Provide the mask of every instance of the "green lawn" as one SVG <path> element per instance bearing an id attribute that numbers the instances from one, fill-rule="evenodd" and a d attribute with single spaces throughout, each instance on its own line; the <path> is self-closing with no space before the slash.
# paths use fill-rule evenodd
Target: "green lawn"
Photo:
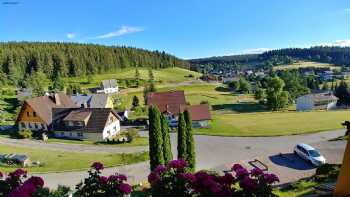
<path id="1" fill-rule="evenodd" d="M 147 137 L 140 137 L 133 139 L 134 140 L 130 143 L 116 144 L 108 144 L 104 142 L 98 142 L 83 140 L 85 141 L 77 140 L 62 139 L 52 138 L 48 139 L 47 143 L 61 143 L 76 144 L 95 145 L 106 146 L 119 147 L 123 147 L 142 146 L 147 146 L 149 141 Z"/>
<path id="2" fill-rule="evenodd" d="M 107 79 L 133 79 L 135 75 L 135 69 L 127 69 L 119 70 L 105 74 L 100 74 L 94 75 L 92 83 L 87 83 L 87 76 L 66 78 L 64 79 L 66 83 L 75 84 L 80 84 L 84 88 L 90 88 L 99 86 L 102 80 Z M 175 67 L 173 68 L 167 68 L 163 69 L 153 70 L 154 77 L 156 82 L 163 83 L 175 83 L 192 80 L 202 75 L 196 72 L 185 69 Z M 148 73 L 148 68 L 140 68 L 139 70 L 140 74 L 140 78 L 145 80 L 149 80 Z M 193 78 L 187 77 L 191 74 L 195 77 Z"/>
<path id="3" fill-rule="evenodd" d="M 181 90 L 185 91 L 186 100 L 191 104 L 198 104 L 203 101 L 206 101 L 214 107 L 212 108 L 219 107 L 217 108 L 227 107 L 224 105 L 236 104 L 240 102 L 255 102 L 252 95 L 240 95 L 234 94 L 222 85 L 217 84 L 199 83 L 199 82 L 192 85 L 172 87 L 159 87 L 158 90 L 159 92 L 166 91 L 177 90 Z M 140 91 L 136 92 L 131 92 L 123 95 L 124 100 L 126 104 L 126 106 L 131 107 L 132 99 L 135 95 L 139 97 L 141 105 L 144 103 L 143 93 Z"/>
<path id="4" fill-rule="evenodd" d="M 105 167 L 119 166 L 148 160 L 148 152 L 139 153 L 131 154 L 100 154 L 69 152 L 40 149 L 23 148 L 5 145 L 0 145 L 0 153 L 10 153 L 25 154 L 29 156 L 32 161 L 39 161 L 44 164 L 42 167 L 31 167 L 26 169 L 32 173 L 38 173 L 56 171 L 70 171 L 88 169 L 93 161 L 99 161 L 103 163 Z M 5 172 L 13 171 L 17 167 L 8 167 L 0 166 L 0 171 Z M 79 162 L 76 162 L 78 158 Z"/>
<path id="5" fill-rule="evenodd" d="M 315 111 L 313 112 L 272 112 L 250 113 L 233 114 L 231 113 L 213 113 L 213 119 L 211 122 L 210 128 L 196 130 L 196 134 L 227 136 L 269 136 L 290 135 L 307 133 L 342 128 L 341 123 L 350 118 L 350 111 Z"/>
<path id="6" fill-rule="evenodd" d="M 295 183 L 294 183 L 287 187 L 283 189 L 275 190 L 274 193 L 275 194 L 278 196 L 283 197 L 299 197 L 306 196 L 311 194 L 315 194 L 313 187 L 317 185 L 317 183 L 316 182 L 308 181 L 299 181 Z"/>

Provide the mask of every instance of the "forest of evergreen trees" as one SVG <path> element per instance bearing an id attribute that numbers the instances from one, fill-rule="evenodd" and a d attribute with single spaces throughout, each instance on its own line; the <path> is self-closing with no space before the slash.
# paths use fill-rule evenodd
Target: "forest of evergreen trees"
<path id="1" fill-rule="evenodd" d="M 309 60 L 318 62 L 336 64 L 334 65 L 342 66 L 346 66 L 346 67 L 350 66 L 350 47 L 336 47 L 318 46 L 320 47 L 302 48 L 291 48 L 275 50 L 269 51 L 262 54 L 259 56 L 264 60 L 268 60 L 274 57 L 279 56 L 288 56 L 294 58 L 305 60 Z"/>
<path id="2" fill-rule="evenodd" d="M 255 67 L 263 66 L 265 68 L 271 67 L 280 63 L 284 64 L 291 60 L 291 58 L 295 59 L 312 61 L 324 63 L 329 63 L 334 64 L 340 66 L 350 67 L 350 47 L 336 47 L 318 46 L 320 47 L 302 48 L 290 48 L 274 50 L 268 51 L 259 55 L 257 54 L 234 55 L 230 56 L 213 57 L 207 58 L 196 59 L 190 60 L 191 67 L 194 71 L 199 65 L 210 65 L 214 67 L 230 66 L 234 66 L 237 64 L 241 64 L 241 67 L 246 67 L 249 65 Z"/>
<path id="3" fill-rule="evenodd" d="M 122 68 L 135 67 L 161 68 L 172 67 L 176 67 L 189 68 L 189 64 L 185 61 L 163 52 L 155 51 L 150 51 L 142 49 L 122 46 L 106 46 L 91 44 L 63 43 L 59 42 L 5 42 L 0 44 L 0 81 L 16 85 L 22 80 L 32 74 L 38 72 L 42 72 L 50 79 L 54 79 L 58 77 L 63 77 L 89 75 L 93 74 L 104 73 Z"/>

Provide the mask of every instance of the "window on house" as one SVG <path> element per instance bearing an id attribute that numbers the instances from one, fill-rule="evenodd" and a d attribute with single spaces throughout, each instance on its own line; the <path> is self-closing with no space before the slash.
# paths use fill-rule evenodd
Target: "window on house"
<path id="1" fill-rule="evenodd" d="M 34 123 L 35 130 L 36 129 L 38 129 L 38 127 L 37 123 Z"/>
<path id="2" fill-rule="evenodd" d="M 42 122 L 41 124 L 42 128 L 45 128 L 45 126 Z"/>
<path id="3" fill-rule="evenodd" d="M 36 117 L 36 112 L 33 112 L 33 116 Z"/>
<path id="4" fill-rule="evenodd" d="M 80 131 L 78 134 L 77 132 L 77 136 L 82 137 L 83 137 L 83 135 Z"/>
<path id="5" fill-rule="evenodd" d="M 70 132 L 69 135 L 72 136 L 73 136 L 72 132 Z"/>
<path id="6" fill-rule="evenodd" d="M 31 123 L 28 123 L 29 128 L 33 128 L 32 127 Z"/>
<path id="7" fill-rule="evenodd" d="M 30 113 L 28 112 L 27 111 L 27 116 L 30 117 Z"/>
<path id="8" fill-rule="evenodd" d="M 113 130 L 116 131 L 116 126 L 115 127 L 114 125 Z"/>
<path id="9" fill-rule="evenodd" d="M 61 136 L 64 136 L 64 132 L 61 132 Z"/>
<path id="10" fill-rule="evenodd" d="M 25 128 L 26 126 L 24 122 L 21 122 L 21 127 Z"/>
<path id="11" fill-rule="evenodd" d="M 111 135 L 110 134 L 110 131 L 108 129 L 107 134 Z"/>

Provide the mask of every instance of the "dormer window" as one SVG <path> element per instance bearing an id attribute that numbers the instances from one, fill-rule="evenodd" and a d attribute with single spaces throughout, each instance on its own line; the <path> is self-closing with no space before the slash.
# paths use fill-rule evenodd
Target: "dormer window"
<path id="1" fill-rule="evenodd" d="M 33 116 L 36 117 L 36 112 L 33 112 Z"/>
<path id="2" fill-rule="evenodd" d="M 27 113 L 27 117 L 30 117 L 30 113 L 28 111 Z"/>

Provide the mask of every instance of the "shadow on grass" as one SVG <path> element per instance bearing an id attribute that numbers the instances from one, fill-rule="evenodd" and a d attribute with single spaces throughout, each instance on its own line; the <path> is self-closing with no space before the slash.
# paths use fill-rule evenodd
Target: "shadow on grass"
<path id="1" fill-rule="evenodd" d="M 215 88 L 216 91 L 221 92 L 230 92 L 230 89 L 226 87 L 220 86 L 219 86 Z"/>
<path id="2" fill-rule="evenodd" d="M 229 110 L 241 113 L 248 112 L 261 112 L 268 111 L 264 106 L 256 103 L 250 103 L 250 102 L 248 103 L 228 104 L 212 105 L 212 109 L 215 110 Z"/>
<path id="3" fill-rule="evenodd" d="M 314 169 L 315 167 L 309 163 L 302 159 L 300 157 L 293 153 L 288 153 L 284 154 L 279 154 L 271 156 L 269 158 L 271 161 L 272 162 L 277 165 L 286 167 L 297 170 L 307 170 Z"/>

